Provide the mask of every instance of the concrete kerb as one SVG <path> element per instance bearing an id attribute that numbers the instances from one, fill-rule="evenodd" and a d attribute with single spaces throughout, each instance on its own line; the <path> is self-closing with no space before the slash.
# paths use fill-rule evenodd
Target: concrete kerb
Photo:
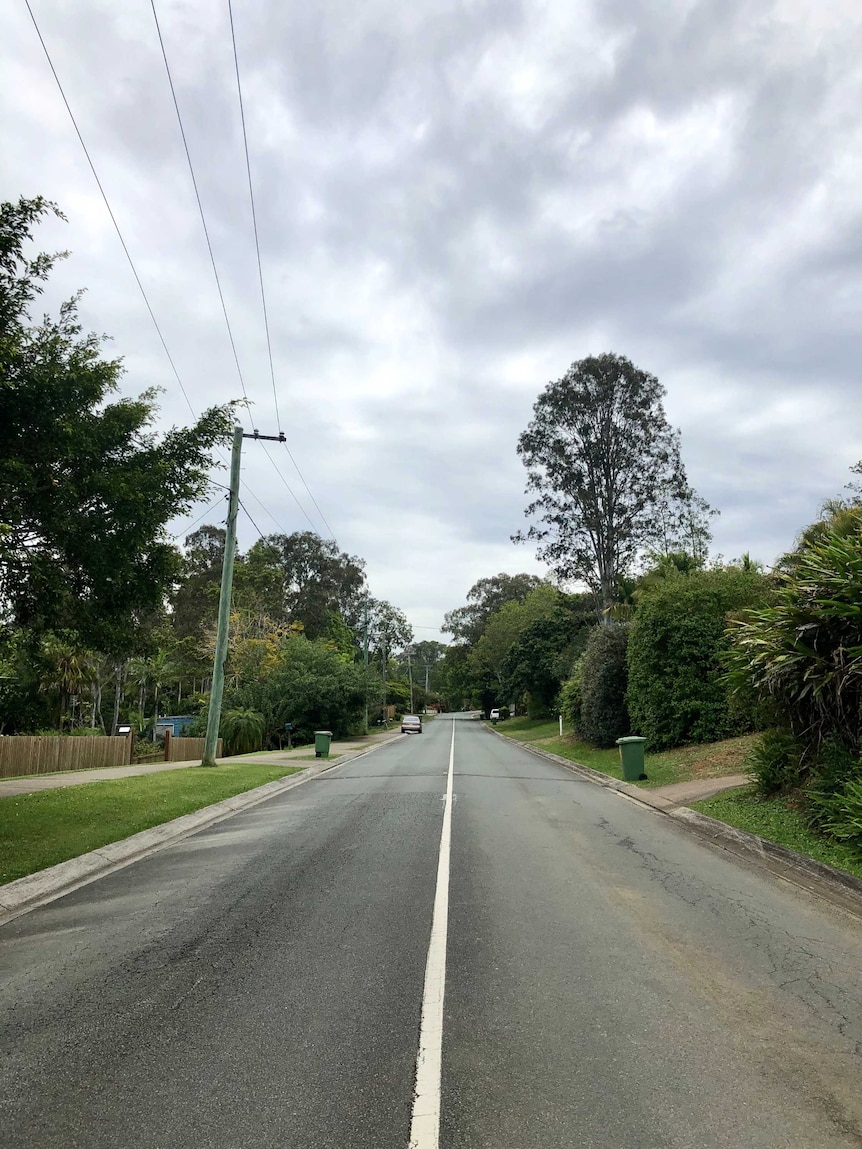
<path id="1" fill-rule="evenodd" d="M 299 774 L 285 777 L 233 796 L 131 836 L 0 886 L 0 926 L 40 906 L 56 900 L 93 881 L 151 855 L 214 824 L 320 776 L 348 762 L 354 762 L 390 744 L 395 739 L 386 739 L 356 754 L 344 755 L 323 765 L 307 767 Z"/>
<path id="2" fill-rule="evenodd" d="M 737 828 L 684 806 L 680 806 L 662 797 L 540 748 L 510 738 L 488 726 L 490 733 L 564 767 L 589 782 L 617 791 L 629 799 L 674 819 L 681 827 L 697 835 L 711 844 L 737 856 L 756 860 L 774 875 L 821 897 L 857 917 L 862 918 L 862 880 L 755 834 Z"/>

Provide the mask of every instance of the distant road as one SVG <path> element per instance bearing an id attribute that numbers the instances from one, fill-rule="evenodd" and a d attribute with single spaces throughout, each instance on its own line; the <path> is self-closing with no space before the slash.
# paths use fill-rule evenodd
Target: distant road
<path id="1" fill-rule="evenodd" d="M 451 1149 L 827 1149 L 862 1146 L 862 923 L 762 871 L 711 848 L 668 820 L 489 733 L 476 723 L 440 716 L 419 736 L 407 736 L 0 928 L 0 1144 L 5 1149 L 264 1149 L 408 1149 L 412 1132 L 420 1149 L 438 1145 Z"/>

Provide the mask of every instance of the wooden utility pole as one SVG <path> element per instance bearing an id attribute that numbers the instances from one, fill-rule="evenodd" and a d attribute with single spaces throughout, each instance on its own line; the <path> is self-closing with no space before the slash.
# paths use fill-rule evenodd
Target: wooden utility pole
<path id="1" fill-rule="evenodd" d="M 236 546 L 236 530 L 239 500 L 240 472 L 242 441 L 246 438 L 285 441 L 283 432 L 278 436 L 261 435 L 256 430 L 251 434 L 244 434 L 242 427 L 238 425 L 234 427 L 231 457 L 230 486 L 225 545 L 219 604 L 216 644 L 204 749 L 201 766 L 214 767 L 218 741 L 224 684 L 224 670 L 228 652 L 229 624 L 233 574 Z"/>
<path id="2" fill-rule="evenodd" d="M 413 680 L 411 654 L 409 646 L 407 652 L 410 693 L 410 707 L 411 715 L 414 711 L 414 693 Z"/>
<path id="3" fill-rule="evenodd" d="M 387 664 L 386 635 L 384 634 L 382 640 L 382 679 L 383 701 L 383 714 L 384 728 L 388 729 L 387 694 Z"/>
<path id="4" fill-rule="evenodd" d="M 369 624 L 368 599 L 366 594 L 364 609 L 364 639 L 363 644 L 364 662 L 364 666 L 366 674 L 365 693 L 364 727 L 366 736 L 369 732 L 368 688 L 367 676 L 369 660 Z"/>

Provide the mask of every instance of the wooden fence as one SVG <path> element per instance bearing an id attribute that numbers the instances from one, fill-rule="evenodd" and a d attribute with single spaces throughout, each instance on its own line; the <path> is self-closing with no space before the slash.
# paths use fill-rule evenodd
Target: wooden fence
<path id="1" fill-rule="evenodd" d="M 18 736 L 0 736 L 0 778 L 125 765 L 131 762 L 132 738 L 126 737 Z"/>
<path id="2" fill-rule="evenodd" d="M 165 740 L 165 761 L 174 762 L 200 760 L 203 754 L 205 738 L 177 737 L 168 735 Z M 216 757 L 221 757 L 223 753 L 223 740 L 219 739 L 217 743 Z"/>

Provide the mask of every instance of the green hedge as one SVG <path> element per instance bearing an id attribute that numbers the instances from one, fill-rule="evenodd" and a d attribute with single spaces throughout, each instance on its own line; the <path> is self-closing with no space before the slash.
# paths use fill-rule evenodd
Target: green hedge
<path id="1" fill-rule="evenodd" d="M 580 733 L 588 741 L 599 747 L 613 747 L 617 738 L 627 735 L 630 729 L 629 715 L 626 707 L 628 626 L 617 622 L 609 622 L 597 626 L 590 634 L 581 663 L 581 710 Z"/>
<path id="2" fill-rule="evenodd" d="M 765 576 L 754 570 L 732 567 L 671 576 L 650 586 L 639 603 L 632 627 L 628 648 L 628 684 L 627 703 L 634 731 L 646 738 L 651 752 L 686 744 L 720 740 L 756 727 L 756 712 L 753 697 L 739 696 L 731 699 L 725 675 L 725 655 L 730 643 L 727 631 L 729 615 L 767 602 L 769 583 Z"/>

